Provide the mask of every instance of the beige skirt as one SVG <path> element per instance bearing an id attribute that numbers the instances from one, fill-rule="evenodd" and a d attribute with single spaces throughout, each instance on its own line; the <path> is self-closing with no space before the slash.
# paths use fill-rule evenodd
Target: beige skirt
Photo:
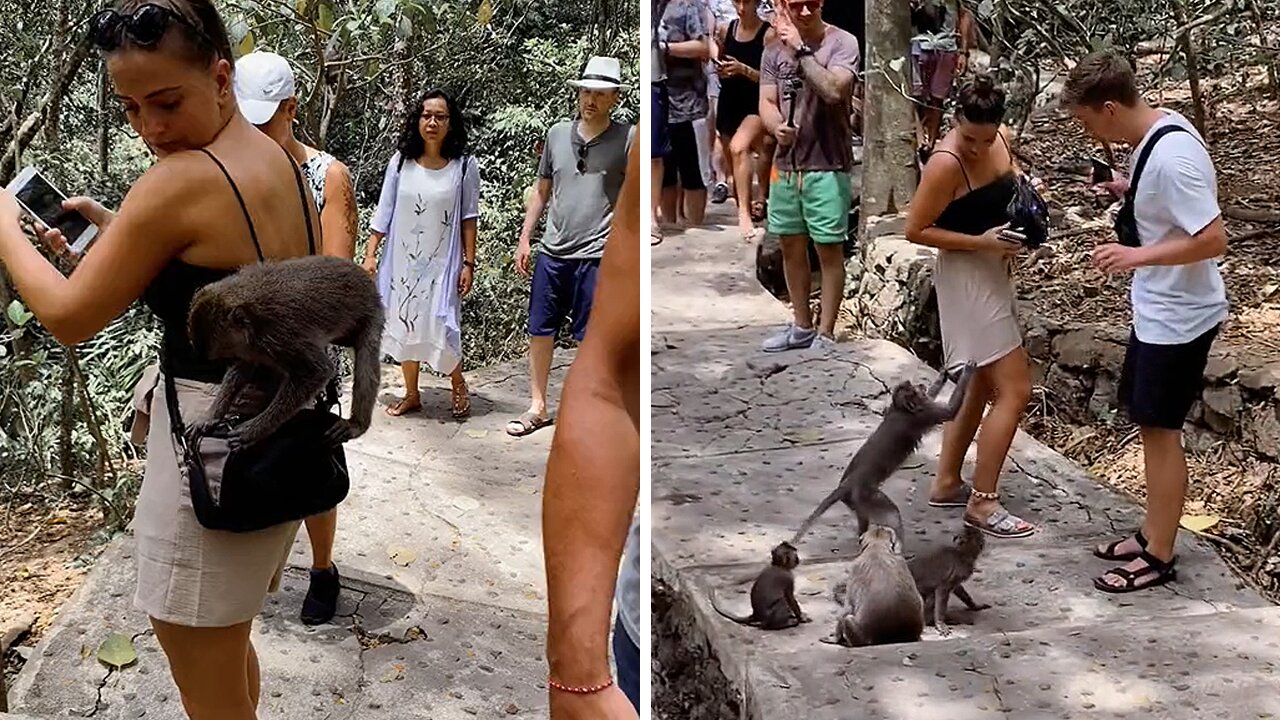
<path id="1" fill-rule="evenodd" d="M 301 521 L 293 521 L 254 532 L 238 533 L 205 529 L 195 517 L 185 474 L 179 465 L 171 433 L 163 379 L 154 368 L 148 370 L 134 392 L 135 421 L 130 435 L 135 438 L 146 437 L 146 464 L 133 522 L 138 573 L 134 605 L 153 618 L 175 625 L 194 627 L 225 627 L 250 621 L 261 611 L 268 593 L 277 591 L 287 559 Z M 188 422 L 203 416 L 220 386 L 177 378 L 175 384 L 183 419 Z"/>
<path id="2" fill-rule="evenodd" d="M 933 281 L 937 298 L 945 368 L 951 369 L 971 361 L 980 367 L 994 363 L 1022 345 L 1021 331 L 1017 315 L 1014 283 L 1011 273 L 1011 263 L 991 253 L 968 251 L 940 250 L 937 255 Z"/>

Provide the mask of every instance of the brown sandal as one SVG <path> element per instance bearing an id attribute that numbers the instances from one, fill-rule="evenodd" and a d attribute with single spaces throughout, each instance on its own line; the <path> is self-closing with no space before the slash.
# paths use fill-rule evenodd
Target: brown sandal
<path id="1" fill-rule="evenodd" d="M 452 407 L 451 411 L 454 418 L 460 419 L 469 416 L 471 408 L 469 389 L 464 380 L 461 386 L 454 386 L 452 389 Z"/>
<path id="2" fill-rule="evenodd" d="M 396 417 L 420 411 L 422 407 L 420 396 L 410 404 L 409 397 L 406 396 L 387 408 L 386 413 L 391 416 Z"/>

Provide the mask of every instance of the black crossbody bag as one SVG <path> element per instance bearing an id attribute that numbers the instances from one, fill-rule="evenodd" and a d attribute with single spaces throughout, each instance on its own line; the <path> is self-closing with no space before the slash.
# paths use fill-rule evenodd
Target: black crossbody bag
<path id="1" fill-rule="evenodd" d="M 205 434 L 188 440 L 181 415 L 171 360 L 162 348 L 161 361 L 169 419 L 180 470 L 188 483 L 194 514 L 202 526 L 215 531 L 250 532 L 301 519 L 335 508 L 347 496 L 350 481 L 343 445 L 326 442 L 324 434 L 342 418 L 330 411 L 337 406 L 337 376 L 327 384 L 324 396 L 312 407 L 303 408 L 270 436 L 250 446 L 232 448 L 226 436 L 236 418 L 227 418 Z M 291 158 L 307 222 L 310 255 L 316 252 L 308 204 L 300 172 Z M 260 261 L 264 260 L 249 214 L 234 182 L 220 162 L 206 151 L 227 177 L 245 213 Z"/>
<path id="2" fill-rule="evenodd" d="M 1119 244 L 1129 247 L 1136 248 L 1141 246 L 1137 225 L 1134 207 L 1139 180 L 1152 150 L 1158 141 L 1166 135 L 1175 132 L 1188 132 L 1186 128 L 1171 124 L 1157 129 L 1139 154 L 1129 186 L 1124 195 L 1124 202 L 1117 214 L 1114 223 L 1114 228 Z"/>

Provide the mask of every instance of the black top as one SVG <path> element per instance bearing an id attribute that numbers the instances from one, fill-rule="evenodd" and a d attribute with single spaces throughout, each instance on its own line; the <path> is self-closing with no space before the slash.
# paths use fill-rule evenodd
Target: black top
<path id="1" fill-rule="evenodd" d="M 729 26 L 724 44 L 723 55 L 733 58 L 757 71 L 760 71 L 764 46 L 764 37 L 771 26 L 767 23 L 763 23 L 754 37 L 750 40 L 744 42 L 736 39 L 735 35 L 739 20 L 732 20 Z M 758 105 L 759 83 L 745 76 L 737 75 L 721 79 L 721 96 L 748 97 L 753 98 Z"/>
<path id="2" fill-rule="evenodd" d="M 1016 176 L 1011 168 L 992 181 L 977 188 L 972 186 L 962 161 L 956 154 L 946 150 L 937 150 L 955 157 L 959 164 L 969 191 L 965 194 L 952 200 L 934 222 L 933 226 L 946 230 L 970 235 L 979 236 L 991 229 L 1009 222 L 1008 205 L 1014 196 L 1016 187 Z M 1008 150 L 1007 142 L 1001 133 L 999 136 Z"/>
<path id="3" fill-rule="evenodd" d="M 239 268 L 213 268 L 195 265 L 174 258 L 165 265 L 144 291 L 142 300 L 160 320 L 162 325 L 162 354 L 174 376 L 214 384 L 221 382 L 229 363 L 222 361 L 213 361 L 196 354 L 187 335 L 187 318 L 194 295 L 203 287 L 234 274 Z M 249 227 L 251 238 L 260 261 L 265 260 L 251 217 L 238 188 L 223 164 L 205 149 L 200 149 L 222 170 L 239 202 Z M 282 149 L 293 166 L 304 210 L 308 232 L 309 253 L 315 254 L 314 238 L 301 174 L 286 150 Z"/>

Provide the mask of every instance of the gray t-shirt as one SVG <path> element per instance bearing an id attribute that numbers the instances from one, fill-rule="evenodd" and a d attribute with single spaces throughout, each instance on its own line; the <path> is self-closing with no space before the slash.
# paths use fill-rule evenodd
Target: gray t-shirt
<path id="1" fill-rule="evenodd" d="M 669 57 L 665 59 L 666 83 L 669 97 L 668 124 L 676 124 L 705 118 L 710 110 L 705 69 L 702 61 L 684 58 Z M 704 40 L 713 32 L 708 22 L 710 14 L 700 0 L 670 0 L 659 26 L 659 40 L 670 43 L 678 43 L 693 40 Z"/>
<path id="2" fill-rule="evenodd" d="M 639 517 L 637 516 L 631 525 L 615 590 L 615 601 L 618 615 L 625 630 L 634 644 L 639 647 L 640 583 L 640 544 Z"/>
<path id="3" fill-rule="evenodd" d="M 578 121 L 561 121 L 548 130 L 539 169 L 539 177 L 552 182 L 545 232 L 541 241 L 544 253 L 562 259 L 599 259 L 602 255 L 613 217 L 614 208 L 623 183 L 630 146 L 634 139 L 635 126 L 614 121 L 601 134 L 584 143 L 578 132 Z M 578 172 L 579 149 L 585 145 L 585 172 Z"/>
<path id="4" fill-rule="evenodd" d="M 805 81 L 792 51 L 779 42 L 766 47 L 763 55 L 760 86 L 776 85 L 778 89 L 778 104 L 785 124 L 789 116 L 792 102 L 796 103 L 794 118 L 797 134 L 794 145 L 786 148 L 778 146 L 775 157 L 775 167 L 780 171 L 849 171 L 852 166 L 851 100 L 834 105 L 826 103 Z M 859 45 L 854 35 L 828 24 L 821 45 L 815 48 L 815 60 L 828 70 L 842 68 L 856 75 L 860 61 Z M 785 98 L 786 84 L 793 77 L 804 83 L 799 86 L 793 99 Z"/>
<path id="5" fill-rule="evenodd" d="M 1188 131 L 1167 134 L 1153 147 L 1139 181 L 1134 206 L 1139 239 L 1143 246 L 1155 244 L 1170 236 L 1197 234 L 1220 216 L 1215 167 L 1201 136 L 1187 119 L 1179 113 L 1165 110 L 1165 117 L 1156 122 L 1132 152 L 1129 177 L 1138 157 L 1155 131 L 1165 125 L 1175 124 Z M 1140 267 L 1134 270 L 1131 289 L 1134 331 L 1140 341 L 1152 344 L 1181 344 L 1190 342 L 1227 318 L 1230 307 L 1216 258 L 1182 265 Z"/>

